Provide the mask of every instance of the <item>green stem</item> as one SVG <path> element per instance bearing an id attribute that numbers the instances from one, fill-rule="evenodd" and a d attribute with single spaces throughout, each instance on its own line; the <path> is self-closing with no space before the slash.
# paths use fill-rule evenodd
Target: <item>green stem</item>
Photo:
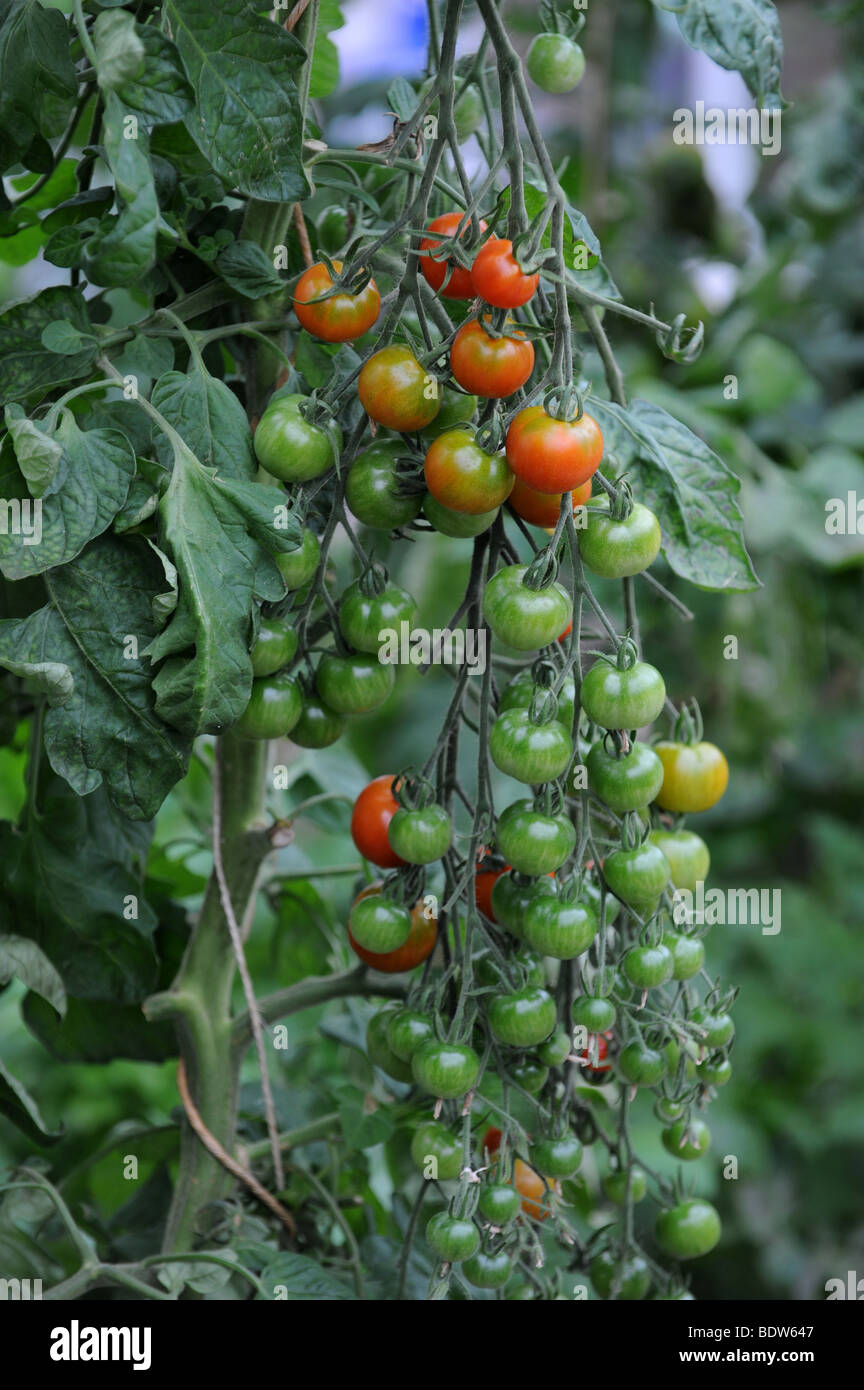
<path id="1" fill-rule="evenodd" d="M 307 1008 L 314 1007 L 333 999 L 354 996 L 361 997 L 404 998 L 408 989 L 404 982 L 368 971 L 365 966 L 361 965 L 340 974 L 320 977 L 309 977 L 259 999 L 259 1012 L 264 1022 L 272 1022 Z M 251 1039 L 251 1029 L 248 1015 L 242 1014 L 234 1021 L 233 1034 L 235 1049 L 242 1050 Z"/>

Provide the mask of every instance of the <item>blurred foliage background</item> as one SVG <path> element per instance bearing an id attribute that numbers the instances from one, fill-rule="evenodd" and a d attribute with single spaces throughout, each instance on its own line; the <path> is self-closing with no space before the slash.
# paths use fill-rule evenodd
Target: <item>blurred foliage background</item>
<path id="1" fill-rule="evenodd" d="M 706 320 L 706 350 L 691 368 L 667 363 L 643 330 L 623 319 L 607 322 L 631 395 L 655 399 L 701 434 L 743 479 L 746 534 L 763 588 L 745 595 L 700 593 L 659 572 L 696 615 L 689 623 L 640 589 L 644 649 L 665 674 L 672 699 L 699 698 L 708 737 L 726 749 L 733 770 L 729 793 L 698 827 L 711 846 L 713 885 L 781 889 L 782 927 L 775 936 L 747 926 L 714 926 L 708 938 L 708 968 L 740 986 L 733 1078 L 711 1109 L 714 1146 L 697 1179 L 724 1217 L 724 1244 L 693 1272 L 694 1293 L 713 1299 L 821 1299 L 826 1279 L 864 1266 L 863 973 L 860 966 L 864 757 L 861 697 L 864 534 L 829 535 L 825 525 L 829 498 L 864 497 L 864 228 L 861 151 L 864 120 L 864 5 L 780 3 L 786 46 L 782 152 L 773 158 L 745 148 L 676 146 L 671 112 L 699 97 L 727 108 L 752 104 L 740 81 L 689 51 L 666 15 L 642 0 L 592 6 L 583 39 L 589 63 L 585 83 L 569 98 L 538 96 L 538 111 L 573 200 L 590 218 L 625 302 Z M 20 1022 L 20 990 L 0 991 L 2 1055 L 65 1136 L 42 1160 L 66 1174 L 64 1193 L 85 1201 L 106 1231 L 123 1226 L 123 1251 L 142 1249 L 163 1205 L 177 1135 L 173 1063 L 52 1063 Z M 356 1152 L 340 1159 L 338 1191 L 365 1202 L 365 1256 L 386 1291 L 394 1228 L 406 1220 L 398 1176 L 406 1142 L 385 1109 L 370 1113 L 363 1101 L 374 1080 L 360 1048 L 370 1005 L 354 1001 L 291 1017 L 274 1072 L 283 1127 L 335 1109 Z M 248 950 L 259 991 L 351 963 L 343 924 L 355 877 L 346 805 L 337 803 L 298 822 L 295 843 L 278 856 L 282 895 L 264 894 Z M 404 671 L 385 710 L 353 722 L 347 741 L 314 756 L 287 745 L 276 751 L 293 784 L 273 800 L 280 813 L 321 787 L 351 796 L 372 776 L 412 762 L 432 738 L 452 686 L 446 673 L 434 668 L 426 678 Z M 208 869 L 208 780 L 198 764 L 159 814 L 149 885 L 194 910 Z M 466 545 L 439 537 L 400 544 L 393 570 L 417 596 L 426 625 L 443 624 L 458 603 L 467 573 Z M 386 76 L 362 72 L 358 84 L 318 105 L 321 124 L 349 144 L 386 131 Z M 23 796 L 24 739 L 0 750 L 0 813 L 14 817 Z M 17 268 L 34 250 L 0 242 L 0 291 L 4 300 L 33 291 L 33 266 Z M 346 81 L 370 7 L 347 1 L 338 40 Z M 636 1107 L 635 1146 L 660 1168 L 664 1163 L 651 1109 Z M 149 1179 L 130 1204 L 116 1159 L 132 1144 Z M 249 1137 L 261 1137 L 260 1095 L 251 1066 L 243 1105 Z M 10 1129 L 0 1135 L 0 1163 L 33 1156 L 26 1139 Z M 527 44 L 538 23 L 534 5 L 512 4 L 508 18 Z M 0 1269 L 23 1237 L 0 1224 Z M 309 865 L 344 867 L 345 872 L 308 881 Z M 408 1279 L 425 1288 L 426 1269 L 419 1253 Z M 721 1178 L 726 1154 L 738 1158 L 738 1180 Z M 586 349 L 584 372 L 600 385 L 600 365 Z M 302 1150 L 304 1163 L 327 1157 L 324 1144 Z"/>

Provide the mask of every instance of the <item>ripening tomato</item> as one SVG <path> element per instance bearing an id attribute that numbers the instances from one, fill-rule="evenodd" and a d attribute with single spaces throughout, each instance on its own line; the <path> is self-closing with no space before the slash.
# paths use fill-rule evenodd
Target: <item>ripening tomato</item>
<path id="1" fill-rule="evenodd" d="M 542 492 L 562 493 L 580 487 L 594 475 L 603 457 L 603 436 L 595 420 L 585 412 L 579 419 L 559 420 L 548 414 L 543 406 L 534 405 L 520 411 L 513 420 L 508 430 L 506 441 L 507 458 L 513 472 L 529 486 Z"/>
<path id="2" fill-rule="evenodd" d="M 533 344 L 507 320 L 507 333 L 497 336 L 479 320 L 473 319 L 465 323 L 457 332 L 451 348 L 450 365 L 453 378 L 465 391 L 487 399 L 508 397 L 516 392 L 528 381 L 534 366 L 535 352 Z"/>
<path id="3" fill-rule="evenodd" d="M 475 902 L 478 909 L 481 913 L 493 922 L 497 921 L 492 905 L 491 897 L 494 886 L 498 879 L 506 872 L 507 866 L 491 869 L 478 868 L 475 875 Z"/>
<path id="4" fill-rule="evenodd" d="M 547 1185 L 543 1177 L 521 1159 L 516 1158 L 513 1165 L 512 1185 L 523 1199 L 521 1204 L 523 1213 L 539 1221 L 545 1220 L 550 1213 L 545 1203 L 547 1193 Z M 491 1125 L 485 1133 L 482 1147 L 491 1157 L 498 1153 L 501 1141 L 501 1130 Z"/>
<path id="5" fill-rule="evenodd" d="M 727 787 L 729 775 L 728 763 L 722 751 L 711 743 L 703 742 L 691 744 L 662 741 L 655 745 L 655 751 L 663 764 L 664 772 L 663 784 L 657 796 L 657 804 L 665 810 L 681 813 L 694 813 L 709 809 L 719 801 Z"/>
<path id="6" fill-rule="evenodd" d="M 423 505 L 424 514 L 435 530 L 444 535 L 461 539 L 470 538 L 479 535 L 490 527 L 499 514 L 499 507 L 473 515 L 454 510 L 441 504 L 431 493 L 427 493 Z"/>
<path id="7" fill-rule="evenodd" d="M 472 267 L 472 277 L 476 293 L 489 304 L 497 308 L 512 309 L 525 304 L 532 298 L 539 284 L 539 273 L 526 273 L 519 264 L 514 254 L 512 240 L 492 237 L 478 251 Z"/>
<path id="8" fill-rule="evenodd" d="M 454 429 L 444 433 L 431 444 L 426 455 L 424 469 L 427 488 L 437 502 L 450 510 L 475 516 L 487 513 L 500 505 L 508 496 L 515 481 L 503 454 L 489 454 L 476 442 L 471 432 L 465 429 Z"/>
<path id="9" fill-rule="evenodd" d="M 437 919 L 429 911 L 422 899 L 417 902 L 412 910 L 409 936 L 401 946 L 389 952 L 377 953 L 360 946 L 351 934 L 350 927 L 348 933 L 349 944 L 356 955 L 370 968 L 385 974 L 393 974 L 411 971 L 424 962 L 433 951 L 437 938 Z M 361 895 L 381 892 L 381 883 L 366 888 Z"/>
<path id="10" fill-rule="evenodd" d="M 470 269 L 460 266 L 454 261 L 435 259 L 432 255 L 419 255 L 420 270 L 428 284 L 445 298 L 460 300 L 470 300 L 476 296 Z M 439 237 L 424 236 L 420 244 L 420 252 L 431 251 L 440 246 L 442 241 L 455 236 L 464 214 L 457 212 L 450 212 L 437 217 L 428 224 L 427 233 L 440 233 Z M 460 239 L 471 233 L 470 219 L 466 224 Z M 480 218 L 480 232 L 487 231 L 487 223 Z"/>
<path id="11" fill-rule="evenodd" d="M 375 779 L 358 795 L 353 808 L 350 829 L 355 845 L 362 856 L 377 866 L 383 868 L 396 868 L 404 863 L 392 849 L 388 836 L 389 822 L 400 806 L 393 793 L 394 777 L 387 773 Z"/>
<path id="12" fill-rule="evenodd" d="M 419 431 L 428 426 L 438 413 L 441 393 L 438 381 L 417 359 L 410 347 L 403 344 L 391 344 L 375 353 L 365 362 L 358 379 L 357 388 L 360 401 L 369 416 L 384 427 L 401 432 Z"/>
<path id="13" fill-rule="evenodd" d="M 330 273 L 322 261 L 305 271 L 298 281 L 294 294 L 293 307 L 301 326 L 314 336 L 326 342 L 344 342 L 357 340 L 375 324 L 380 312 L 380 294 L 372 279 L 359 294 L 340 291 L 326 298 L 320 298 L 334 285 Z M 338 275 L 342 268 L 342 262 L 333 260 L 332 264 Z"/>
<path id="14" fill-rule="evenodd" d="M 685 830 L 669 831 L 657 829 L 649 833 L 649 840 L 660 848 L 670 865 L 670 881 L 674 887 L 695 893 L 698 884 L 707 878 L 710 866 L 710 853 L 703 839 L 693 832 Z"/>
<path id="15" fill-rule="evenodd" d="M 509 646 L 521 651 L 535 651 L 552 643 L 573 613 L 572 597 L 560 582 L 554 580 L 537 589 L 524 583 L 528 566 L 508 565 L 500 569 L 486 583 L 483 598 L 483 612 L 494 636 Z"/>
<path id="16" fill-rule="evenodd" d="M 560 516 L 563 493 L 551 492 L 541 492 L 525 483 L 521 477 L 517 477 L 509 499 L 509 504 L 519 517 L 531 524 L 553 530 L 557 524 Z M 591 495 L 592 480 L 588 479 L 585 483 L 571 492 L 573 511 L 587 502 Z"/>

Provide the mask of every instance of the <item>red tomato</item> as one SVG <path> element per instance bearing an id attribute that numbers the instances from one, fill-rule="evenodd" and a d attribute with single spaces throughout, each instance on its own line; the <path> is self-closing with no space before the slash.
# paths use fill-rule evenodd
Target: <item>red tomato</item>
<path id="1" fill-rule="evenodd" d="M 401 946 L 392 951 L 384 953 L 373 953 L 359 946 L 348 927 L 349 944 L 357 956 L 371 968 L 386 974 L 410 971 L 426 960 L 434 948 L 437 938 L 437 918 L 425 916 L 423 899 L 412 909 L 410 934 Z M 376 883 L 364 888 L 357 899 L 381 892 L 381 883 Z"/>
<path id="2" fill-rule="evenodd" d="M 476 297 L 471 271 L 453 262 L 440 260 L 421 255 L 419 259 L 420 270 L 429 285 L 436 290 L 440 290 L 443 298 L 469 300 Z M 435 249 L 441 245 L 441 240 L 454 237 L 463 215 L 457 211 L 438 216 L 430 222 L 427 231 L 442 233 L 441 239 L 425 236 L 420 244 L 420 251 Z M 487 223 L 480 218 L 480 231 L 487 231 Z M 470 231 L 470 222 L 462 233 L 463 238 Z M 449 267 L 450 274 L 445 286 L 444 282 Z"/>
<path id="3" fill-rule="evenodd" d="M 529 486 L 542 492 L 560 493 L 580 487 L 594 474 L 603 457 L 603 436 L 595 420 L 586 413 L 579 420 L 563 421 L 550 416 L 542 406 L 531 406 L 519 412 L 508 429 L 506 444 L 507 457 L 513 472 Z"/>
<path id="4" fill-rule="evenodd" d="M 381 868 L 393 868 L 401 866 L 404 862 L 393 851 L 389 844 L 388 829 L 390 820 L 399 807 L 392 790 L 394 779 L 392 775 L 387 774 L 374 779 L 358 796 L 353 807 L 350 828 L 355 845 L 363 857 Z"/>
<path id="5" fill-rule="evenodd" d="M 551 493 L 541 492 L 527 485 L 522 478 L 518 477 L 508 501 L 517 515 L 531 524 L 554 530 L 558 522 L 563 493 Z M 587 502 L 591 494 L 591 479 L 571 493 L 573 510 Z"/>
<path id="6" fill-rule="evenodd" d="M 501 398 L 511 395 L 526 383 L 533 369 L 535 357 L 534 345 L 520 332 L 517 337 L 494 336 L 485 328 L 480 320 L 472 319 L 465 323 L 456 335 L 451 348 L 450 362 L 453 378 L 467 393 L 486 398 Z"/>
<path id="7" fill-rule="evenodd" d="M 603 1074 L 611 1070 L 611 1063 L 608 1059 L 609 1048 L 607 1039 L 611 1037 L 611 1033 L 594 1035 L 590 1038 L 588 1047 L 576 1055 L 587 1060 L 588 1065 L 581 1069 L 585 1080 L 601 1081 Z"/>
<path id="8" fill-rule="evenodd" d="M 558 642 L 562 642 L 572 633 L 572 620 L 563 631 L 559 635 L 557 639 Z"/>
<path id="9" fill-rule="evenodd" d="M 307 269 L 299 279 L 294 293 L 293 306 L 299 322 L 311 335 L 328 342 L 354 341 L 368 331 L 377 320 L 380 312 L 380 295 L 374 281 L 370 280 L 366 287 L 357 295 L 341 292 L 324 299 L 318 298 L 332 287 L 333 281 L 325 264 L 320 262 Z M 342 268 L 342 262 L 332 261 L 337 274 Z"/>
<path id="10" fill-rule="evenodd" d="M 496 869 L 483 869 L 478 871 L 475 876 L 475 902 L 480 912 L 493 922 L 497 921 L 491 906 L 491 894 L 494 884 L 509 866 Z"/>
<path id="11" fill-rule="evenodd" d="M 471 271 L 476 293 L 488 303 L 496 307 L 508 309 L 518 307 L 528 302 L 534 294 L 539 284 L 539 273 L 527 274 L 520 267 L 513 253 L 513 245 L 511 240 L 492 237 L 479 249 Z"/>

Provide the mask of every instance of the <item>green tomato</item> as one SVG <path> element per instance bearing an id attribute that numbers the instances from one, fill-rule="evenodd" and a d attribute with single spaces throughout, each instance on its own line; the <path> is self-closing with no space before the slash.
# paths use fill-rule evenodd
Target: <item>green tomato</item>
<path id="1" fill-rule="evenodd" d="M 595 938 L 599 924 L 593 907 L 586 901 L 570 901 L 556 897 L 538 897 L 526 911 L 524 921 L 525 938 L 532 947 L 544 955 L 562 960 L 573 959 L 586 951 Z"/>
<path id="2" fill-rule="evenodd" d="M 712 1050 L 724 1047 L 732 1040 L 735 1032 L 734 1022 L 728 1013 L 711 1011 L 702 1007 L 698 1007 L 692 1011 L 691 1020 L 699 1026 L 704 1035 L 700 1040 L 706 1049 Z"/>
<path id="3" fill-rule="evenodd" d="M 496 842 L 500 852 L 513 869 L 534 878 L 558 870 L 573 852 L 576 844 L 575 827 L 565 814 L 548 815 L 535 809 L 532 800 L 521 800 L 513 803 L 504 810 L 498 820 Z"/>
<path id="4" fill-rule="evenodd" d="M 523 581 L 528 567 L 520 565 L 509 565 L 497 571 L 486 584 L 483 599 L 484 615 L 495 637 L 509 646 L 521 651 L 537 650 L 555 641 L 572 620 L 573 610 L 571 597 L 557 580 L 537 589 L 529 588 Z"/>
<path id="5" fill-rule="evenodd" d="M 650 842 L 646 842 L 636 848 L 614 850 L 606 859 L 603 866 L 603 873 L 610 890 L 624 902 L 638 910 L 652 906 L 660 896 L 669 881 L 669 864 L 661 850 Z"/>
<path id="6" fill-rule="evenodd" d="M 469 1046 L 430 1040 L 422 1045 L 414 1055 L 412 1061 L 412 1069 L 415 1081 L 429 1094 L 446 1099 L 455 1099 L 474 1089 L 480 1072 L 480 1060 L 475 1051 Z"/>
<path id="7" fill-rule="evenodd" d="M 596 574 L 604 578 L 619 579 L 641 573 L 651 565 L 659 552 L 661 541 L 660 525 L 655 514 L 642 504 L 635 502 L 628 517 L 622 521 L 610 516 L 608 495 L 604 494 L 591 500 L 586 509 L 586 527 L 579 532 L 579 550 L 585 565 Z"/>
<path id="8" fill-rule="evenodd" d="M 531 1095 L 539 1094 L 548 1079 L 550 1069 L 535 1058 L 527 1058 L 517 1062 L 510 1066 L 509 1071 L 510 1076 L 514 1082 Z"/>
<path id="9" fill-rule="evenodd" d="M 491 997 L 487 1007 L 487 1014 L 490 1030 L 497 1040 L 510 1046 L 521 1048 L 533 1047 L 545 1041 L 556 1027 L 557 1013 L 554 999 L 545 989 L 535 986 L 528 986 L 522 989 Z"/>
<path id="10" fill-rule="evenodd" d="M 654 800 L 663 782 L 663 765 L 656 753 L 646 744 L 634 742 L 629 753 L 620 757 L 608 752 L 601 738 L 592 746 L 586 759 L 589 787 L 611 809 L 619 814 L 643 809 Z"/>
<path id="11" fill-rule="evenodd" d="M 492 1254 L 482 1250 L 463 1263 L 462 1270 L 465 1277 L 473 1286 L 484 1289 L 500 1288 L 508 1281 L 511 1271 L 511 1262 L 508 1253 L 502 1250 Z"/>
<path id="12" fill-rule="evenodd" d="M 269 403 L 256 428 L 253 441 L 258 462 L 267 472 L 283 481 L 293 483 L 308 481 L 318 477 L 332 468 L 342 447 L 342 431 L 334 421 L 332 426 L 336 449 L 326 430 L 309 422 L 302 412 L 306 397 L 294 394 L 276 397 Z"/>
<path id="13" fill-rule="evenodd" d="M 256 638 L 250 654 L 252 663 L 253 675 L 258 678 L 272 675 L 290 663 L 296 653 L 298 642 L 297 634 L 286 618 L 270 617 L 262 617 Z"/>
<path id="14" fill-rule="evenodd" d="M 502 1228 L 515 1220 L 521 1210 L 521 1198 L 516 1188 L 501 1183 L 487 1183 L 482 1187 L 478 1203 L 478 1211 L 482 1218 L 494 1226 Z"/>
<path id="15" fill-rule="evenodd" d="M 438 414 L 433 421 L 420 432 L 421 440 L 427 443 L 431 442 L 449 430 L 471 422 L 474 418 L 479 400 L 475 395 L 470 395 L 446 386 L 441 393 L 441 402 Z"/>
<path id="16" fill-rule="evenodd" d="M 390 1016 L 387 1026 L 387 1040 L 392 1053 L 404 1063 L 410 1062 L 414 1054 L 423 1043 L 435 1038 L 434 1025 L 429 1017 L 416 1011 L 405 1008 L 399 1008 Z"/>
<path id="17" fill-rule="evenodd" d="M 675 888 L 695 892 L 698 884 L 707 878 L 710 866 L 710 854 L 707 846 L 700 836 L 688 830 L 669 831 L 656 829 L 649 833 L 649 840 L 661 849 L 670 866 L 670 881 Z"/>
<path id="18" fill-rule="evenodd" d="M 345 717 L 330 708 L 314 695 L 308 695 L 304 700 L 301 714 L 291 733 L 292 741 L 299 746 L 317 749 L 329 746 L 337 740 L 345 730 Z"/>
<path id="19" fill-rule="evenodd" d="M 335 205 L 326 208 L 316 223 L 319 247 L 328 254 L 332 255 L 344 248 L 349 238 L 349 215 L 347 210 L 340 206 Z"/>
<path id="20" fill-rule="evenodd" d="M 498 706 L 499 716 L 511 710 L 528 710 L 537 691 L 545 687 L 538 686 L 531 668 L 525 668 L 516 675 L 503 690 Z M 558 709 L 555 717 L 568 731 L 572 730 L 574 719 L 575 691 L 575 683 L 572 677 L 567 675 L 558 693 Z"/>
<path id="21" fill-rule="evenodd" d="M 604 1180 L 603 1185 L 604 1192 L 608 1199 L 617 1205 L 625 1206 L 627 1198 L 627 1170 L 621 1170 L 609 1174 Z M 647 1174 L 637 1165 L 633 1165 L 630 1169 L 630 1199 L 634 1204 L 643 1200 L 647 1193 Z"/>
<path id="22" fill-rule="evenodd" d="M 518 939 L 524 938 L 524 917 L 529 906 L 541 895 L 551 895 L 555 893 L 554 883 L 547 877 L 536 879 L 525 879 L 508 871 L 497 878 L 492 888 L 490 899 L 495 921 Z"/>
<path id="23" fill-rule="evenodd" d="M 707 1125 L 699 1119 L 691 1119 L 688 1123 L 683 1120 L 679 1120 L 663 1129 L 661 1137 L 664 1148 L 675 1158 L 686 1161 L 695 1160 L 705 1154 L 710 1146 L 711 1138 Z"/>
<path id="24" fill-rule="evenodd" d="M 571 1012 L 573 1023 L 577 1026 L 586 1028 L 589 1033 L 603 1033 L 612 1028 L 616 1020 L 617 1011 L 609 999 L 593 996 L 583 995 L 573 1001 Z"/>
<path id="25" fill-rule="evenodd" d="M 311 580 L 317 570 L 320 558 L 320 544 L 316 535 L 307 526 L 302 529 L 300 544 L 297 549 L 287 552 L 279 552 L 274 559 L 288 590 L 293 591 L 301 588 Z"/>
<path id="26" fill-rule="evenodd" d="M 728 1058 L 723 1057 L 716 1059 L 707 1058 L 701 1063 L 688 1063 L 688 1077 L 698 1080 L 705 1087 L 726 1085 L 732 1077 L 732 1065 Z"/>
<path id="27" fill-rule="evenodd" d="M 411 928 L 411 916 L 405 907 L 379 894 L 357 899 L 351 909 L 349 923 L 351 933 L 358 944 L 368 951 L 380 954 L 398 949 L 408 938 Z"/>
<path id="28" fill-rule="evenodd" d="M 571 1053 L 571 1040 L 565 1029 L 559 1029 L 544 1043 L 538 1049 L 538 1058 L 548 1067 L 556 1067 L 561 1065 Z"/>
<path id="29" fill-rule="evenodd" d="M 591 1261 L 589 1272 L 595 1290 L 602 1299 L 616 1298 L 623 1301 L 636 1301 L 644 1299 L 650 1290 L 652 1281 L 649 1267 L 643 1257 L 636 1255 L 629 1256 L 622 1261 L 618 1255 L 604 1250 Z"/>
<path id="30" fill-rule="evenodd" d="M 659 1214 L 655 1224 L 655 1237 L 660 1248 L 668 1255 L 678 1259 L 697 1258 L 710 1252 L 718 1243 L 721 1233 L 720 1218 L 714 1207 L 702 1199 L 690 1198 Z"/>
<path id="31" fill-rule="evenodd" d="M 380 634 L 387 629 L 399 632 L 401 623 L 405 621 L 411 624 L 416 613 L 416 602 L 408 592 L 394 584 L 387 584 L 380 594 L 366 594 L 361 590 L 360 581 L 354 581 L 345 591 L 339 608 L 339 619 L 340 629 L 345 640 L 358 651 L 378 654 L 382 639 Z"/>
<path id="32" fill-rule="evenodd" d="M 316 686 L 318 693 L 329 708 L 340 714 L 352 715 L 365 713 L 377 708 L 387 700 L 395 687 L 395 671 L 392 665 L 380 662 L 368 653 L 353 653 L 346 656 L 326 655 L 322 657 L 316 672 Z"/>
<path id="33" fill-rule="evenodd" d="M 667 1060 L 663 1053 L 635 1039 L 624 1047 L 618 1057 L 618 1068 L 624 1080 L 635 1085 L 655 1086 L 663 1077 L 667 1069 Z"/>
<path id="34" fill-rule="evenodd" d="M 575 1135 L 569 1134 L 558 1138 L 549 1138 L 536 1142 L 531 1149 L 531 1165 L 546 1178 L 555 1179 L 572 1177 L 577 1171 L 582 1161 L 583 1146 Z"/>
<path id="35" fill-rule="evenodd" d="M 396 466 L 399 460 L 405 457 L 405 446 L 400 442 L 381 441 L 374 444 L 359 454 L 349 469 L 345 484 L 345 496 L 348 506 L 355 517 L 367 526 L 388 531 L 406 525 L 419 514 L 422 500 L 422 493 L 404 494 L 400 491 Z"/>
<path id="36" fill-rule="evenodd" d="M 403 1083 L 413 1081 L 410 1065 L 395 1056 L 390 1048 L 387 1037 L 388 1025 L 394 1014 L 400 1011 L 400 1006 L 396 1004 L 387 1006 L 374 1015 L 368 1022 L 366 1036 L 366 1049 L 371 1062 L 392 1078 Z"/>
<path id="37" fill-rule="evenodd" d="M 453 116 L 457 139 L 458 143 L 463 143 L 480 128 L 484 121 L 485 115 L 482 99 L 479 90 L 475 85 L 471 84 L 465 88 L 464 92 L 455 101 L 453 109 Z"/>
<path id="38" fill-rule="evenodd" d="M 431 1247 L 442 1260 L 448 1263 L 460 1262 L 476 1254 L 480 1245 L 480 1235 L 473 1222 L 453 1216 L 445 1210 L 434 1215 L 426 1225 L 426 1238 Z"/>
<path id="39" fill-rule="evenodd" d="M 663 935 L 662 942 L 671 952 L 673 959 L 673 979 L 680 981 L 690 979 L 701 970 L 705 957 L 705 949 L 703 943 L 696 938 L 668 931 Z"/>
<path id="40" fill-rule="evenodd" d="M 388 826 L 388 838 L 392 851 L 406 863 L 418 865 L 429 864 L 441 858 L 449 849 L 452 841 L 452 822 L 444 808 L 434 803 L 425 807 L 410 810 L 400 807 L 393 815 Z"/>
<path id="41" fill-rule="evenodd" d="M 642 946 L 632 947 L 624 956 L 622 966 L 625 975 L 632 985 L 641 990 L 651 989 L 665 984 L 672 978 L 673 962 L 671 953 L 662 943 L 654 946 Z"/>
<path id="42" fill-rule="evenodd" d="M 553 718 L 541 723 L 534 722 L 526 709 L 512 709 L 498 716 L 492 727 L 489 738 L 489 751 L 493 761 L 499 769 L 516 780 L 530 784 L 540 784 L 557 778 L 565 771 L 574 753 L 570 730 Z"/>
<path id="43" fill-rule="evenodd" d="M 584 74 L 586 63 L 584 52 L 579 44 L 565 35 L 547 31 L 536 36 L 530 46 L 526 59 L 526 67 L 533 82 L 544 91 L 553 94 L 562 94 L 572 91 L 580 82 Z"/>
<path id="44" fill-rule="evenodd" d="M 294 730 L 301 716 L 303 704 L 300 688 L 296 680 L 283 672 L 272 676 L 253 680 L 249 702 L 242 716 L 233 727 L 235 733 L 244 738 L 255 739 L 269 739 L 285 737 Z"/>
<path id="45" fill-rule="evenodd" d="M 428 1121 L 421 1124 L 414 1133 L 411 1144 L 411 1158 L 421 1171 L 431 1168 L 430 1179 L 443 1181 L 457 1179 L 463 1168 L 463 1153 L 461 1144 L 444 1125 L 436 1121 Z"/>
<path id="46" fill-rule="evenodd" d="M 444 535 L 455 538 L 470 538 L 485 532 L 497 518 L 501 507 L 478 514 L 471 514 L 454 511 L 442 505 L 431 494 L 427 493 L 423 502 L 424 514 L 435 530 Z"/>
<path id="47" fill-rule="evenodd" d="M 586 673 L 581 689 L 581 701 L 587 717 L 603 728 L 611 730 L 631 730 L 643 727 L 653 722 L 663 710 L 666 696 L 665 684 L 659 671 L 649 664 L 638 660 L 626 669 L 621 669 L 601 657 Z"/>

